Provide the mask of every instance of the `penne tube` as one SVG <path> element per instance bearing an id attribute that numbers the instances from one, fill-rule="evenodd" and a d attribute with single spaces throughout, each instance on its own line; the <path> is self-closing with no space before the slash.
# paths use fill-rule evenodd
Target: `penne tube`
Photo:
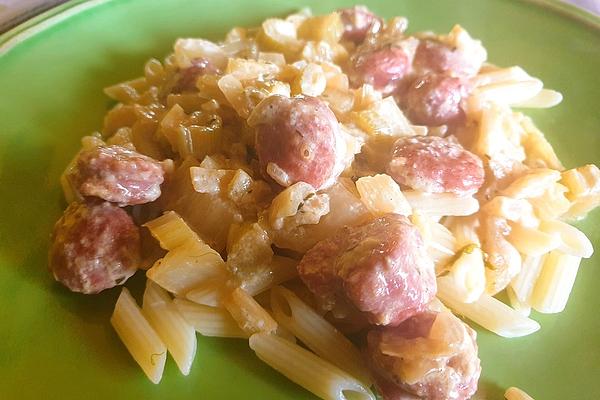
<path id="1" fill-rule="evenodd" d="M 250 347 L 260 359 L 295 383 L 303 387 L 317 396 L 326 400 L 344 400 L 348 399 L 363 400 L 375 400 L 374 396 L 366 386 L 340 369 L 307 350 L 278 336 L 261 333 L 251 335 L 249 342 Z"/>
<path id="2" fill-rule="evenodd" d="M 306 304 L 291 291 L 282 287 L 276 287 L 271 290 L 271 305 L 275 319 L 293 334 L 309 348 L 318 355 L 366 384 L 371 384 L 370 374 L 364 365 L 360 352 L 354 345 L 330 323 Z"/>
<path id="3" fill-rule="evenodd" d="M 562 93 L 553 90 L 547 89 L 542 89 L 538 94 L 527 100 L 517 103 L 512 104 L 514 107 L 531 108 L 550 108 L 555 106 L 561 103 L 563 99 Z"/>
<path id="4" fill-rule="evenodd" d="M 233 338 L 247 338 L 250 336 L 242 330 L 227 310 L 204 305 L 200 305 L 184 299 L 176 298 L 173 302 L 186 321 L 198 332 L 203 336 Z"/>
<path id="5" fill-rule="evenodd" d="M 522 103 L 533 98 L 539 94 L 543 88 L 543 83 L 537 79 L 530 79 L 526 80 L 491 83 L 479 87 L 474 90 L 473 96 L 479 99 L 480 102 L 492 102 L 502 104 L 512 105 Z"/>
<path id="6" fill-rule="evenodd" d="M 167 352 L 167 348 L 159 336 L 147 320 L 128 290 L 123 288 L 116 303 L 115 308 L 110 320 L 112 325 L 120 338 L 134 359 L 142 369 L 151 382 L 156 384 L 160 382 L 163 373 Z"/>
<path id="7" fill-rule="evenodd" d="M 144 224 L 143 226 L 149 229 L 150 232 L 155 239 L 159 241 L 161 247 L 166 250 L 172 250 L 182 245 L 189 240 L 199 240 L 198 236 L 176 212 L 172 211 L 168 211 L 161 216 Z"/>
<path id="8" fill-rule="evenodd" d="M 260 332 L 274 333 L 277 330 L 278 324 L 262 306 L 241 288 L 236 288 L 227 296 L 223 300 L 223 304 L 242 330 L 249 334 Z"/>
<path id="9" fill-rule="evenodd" d="M 445 223 L 446 227 L 452 232 L 457 248 L 462 248 L 467 245 L 474 244 L 481 245 L 477 229 L 479 226 L 479 220 L 475 217 L 449 217 Z"/>
<path id="10" fill-rule="evenodd" d="M 561 221 L 555 220 L 553 221 L 542 221 L 540 225 L 540 230 L 547 233 L 555 236 L 560 239 L 561 243 L 557 248 L 562 252 L 574 256 L 584 258 L 588 258 L 592 256 L 594 250 L 592 244 L 585 234 L 573 226 Z"/>
<path id="11" fill-rule="evenodd" d="M 451 278 L 445 277 L 439 277 L 437 280 L 438 289 L 437 296 L 442 302 L 456 313 L 462 315 L 476 323 L 500 336 L 509 338 L 525 336 L 533 333 L 539 330 L 540 326 L 537 322 L 522 315 L 507 305 L 484 292 L 479 299 L 472 303 L 463 303 L 457 293 L 456 289 Z"/>
<path id="12" fill-rule="evenodd" d="M 532 78 L 519 66 L 513 66 L 505 68 L 500 68 L 487 72 L 481 73 L 472 78 L 472 83 L 477 87 L 488 85 L 493 83 L 497 83 L 515 81 L 524 81 Z"/>
<path id="13" fill-rule="evenodd" d="M 515 295 L 520 302 L 529 304 L 531 296 L 542 267 L 544 256 L 528 256 L 523 259 L 521 271 L 512 279 L 510 286 Z"/>
<path id="14" fill-rule="evenodd" d="M 529 256 L 541 256 L 557 248 L 561 245 L 561 241 L 558 236 L 547 233 L 535 228 L 527 227 L 517 223 L 510 223 L 511 229 L 507 239 L 520 253 Z"/>
<path id="15" fill-rule="evenodd" d="M 472 197 L 462 197 L 449 193 L 428 193 L 413 191 L 403 191 L 404 196 L 412 208 L 422 213 L 434 216 L 464 216 L 471 215 L 479 210 L 479 202 Z"/>
<path id="16" fill-rule="evenodd" d="M 505 392 L 504 396 L 506 400 L 534 400 L 534 399 L 522 390 L 518 388 L 514 387 L 509 387 Z"/>
<path id="17" fill-rule="evenodd" d="M 182 374 L 187 376 L 189 374 L 196 352 L 197 343 L 194 329 L 186 321 L 176 308 L 167 292 L 152 281 L 148 280 L 143 299 L 142 311 L 148 320 L 165 344 L 169 352 L 172 356 Z"/>
<path id="18" fill-rule="evenodd" d="M 531 304 L 534 309 L 542 313 L 555 313 L 562 312 L 566 305 L 575 281 L 576 276 L 580 265 L 581 258 L 556 251 L 553 251 L 546 256 L 539 276 L 532 293 L 531 298 Z"/>
<path id="19" fill-rule="evenodd" d="M 511 307 L 525 317 L 529 317 L 532 307 L 527 303 L 523 302 L 519 299 L 511 286 L 508 286 L 506 289 L 507 296 Z"/>
<path id="20" fill-rule="evenodd" d="M 356 181 L 356 186 L 362 202 L 369 211 L 376 216 L 380 216 L 385 214 L 392 213 L 408 216 L 412 213 L 410 205 L 402 193 L 398 185 L 389 175 L 383 174 L 378 175 L 362 177 Z"/>

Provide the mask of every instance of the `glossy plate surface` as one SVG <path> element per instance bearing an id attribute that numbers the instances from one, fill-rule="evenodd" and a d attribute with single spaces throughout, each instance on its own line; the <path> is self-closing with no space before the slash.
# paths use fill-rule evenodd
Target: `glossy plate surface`
<path id="1" fill-rule="evenodd" d="M 197 36 L 219 39 L 233 25 L 255 25 L 268 16 L 281 15 L 307 5 L 319 14 L 349 4 L 343 1 L 197 0 L 124 0 L 92 2 L 93 7 L 65 8 L 59 20 L 41 17 L 29 25 L 40 30 L 21 42 L 22 36 L 4 35 L 0 67 L 0 399 L 279 399 L 283 398 L 310 399 L 311 395 L 270 370 L 253 356 L 245 341 L 199 338 L 198 353 L 190 376 L 182 377 L 170 359 L 162 383 L 156 386 L 149 383 L 120 343 L 108 321 L 119 289 L 92 296 L 74 295 L 53 282 L 45 267 L 50 228 L 65 207 L 57 178 L 78 147 L 80 137 L 99 128 L 110 101 L 101 93 L 104 86 L 140 75 L 145 61 L 152 56 L 164 57 L 176 37 Z M 446 32 L 457 22 L 485 43 L 491 61 L 504 66 L 517 64 L 564 94 L 566 100 L 554 109 L 528 112 L 550 139 L 567 168 L 586 163 L 600 164 L 600 23 L 591 17 L 572 18 L 549 8 L 515 0 L 461 1 L 415 0 L 363 1 L 383 16 L 404 15 L 410 19 L 410 29 Z M 542 325 L 541 331 L 529 337 L 507 340 L 482 331 L 478 336 L 483 367 L 480 398 L 501 399 L 504 388 L 514 385 L 526 389 L 535 399 L 600 399 L 600 290 L 600 252 L 582 264 L 567 311 L 558 315 L 533 315 Z M 579 225 L 600 251 L 600 211 L 596 211 Z M 139 276 L 127 286 L 134 286 L 142 280 Z"/>

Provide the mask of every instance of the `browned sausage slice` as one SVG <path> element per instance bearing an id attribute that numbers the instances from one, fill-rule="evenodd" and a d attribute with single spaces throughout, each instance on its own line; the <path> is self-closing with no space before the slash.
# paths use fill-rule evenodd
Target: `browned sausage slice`
<path id="1" fill-rule="evenodd" d="M 389 214 L 359 226 L 342 228 L 334 237 L 320 241 L 306 253 L 298 267 L 299 275 L 306 285 L 328 307 L 332 308 L 340 297 L 348 300 L 360 311 L 366 313 L 372 323 L 381 325 L 398 324 L 423 309 L 436 293 L 436 285 L 433 264 L 425 252 L 423 241 L 419 232 L 404 216 Z"/>
<path id="2" fill-rule="evenodd" d="M 55 225 L 52 237 L 52 244 L 49 255 L 49 267 L 55 279 L 73 291 L 89 294 L 96 293 L 123 283 L 137 270 L 140 259 L 140 241 L 139 230 L 129 215 L 122 209 L 108 202 L 87 202 L 85 203 L 72 203 L 65 211 L 63 215 Z"/>
<path id="3" fill-rule="evenodd" d="M 164 179 L 164 173 L 161 163 L 149 157 L 117 145 L 101 146 L 82 151 L 78 157 L 75 170 L 69 177 L 75 188 L 82 196 L 95 197 L 112 202 L 117 203 L 121 206 L 143 204 L 156 200 L 161 194 L 160 186 Z"/>
<path id="4" fill-rule="evenodd" d="M 475 193 L 483 183 L 484 177 L 484 171 L 482 161 L 475 155 L 466 150 L 459 144 L 444 138 L 432 136 L 417 136 L 397 139 L 392 152 L 392 158 L 387 168 L 387 172 L 399 183 L 419 191 L 432 193 L 451 192 L 460 195 L 469 195 Z"/>

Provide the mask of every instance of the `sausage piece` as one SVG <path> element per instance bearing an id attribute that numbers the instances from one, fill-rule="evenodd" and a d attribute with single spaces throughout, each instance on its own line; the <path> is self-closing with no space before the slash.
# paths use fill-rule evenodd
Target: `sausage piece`
<path id="1" fill-rule="evenodd" d="M 397 139 L 392 150 L 392 157 L 387 169 L 388 174 L 397 182 L 403 185 L 408 186 L 416 190 L 430 193 L 451 192 L 461 196 L 474 194 L 484 182 L 483 162 L 477 156 L 466 150 L 459 144 L 448 139 L 434 136 L 417 136 Z"/>
<path id="2" fill-rule="evenodd" d="M 371 29 L 377 24 L 383 25 L 381 19 L 373 13 L 365 6 L 358 5 L 353 7 L 338 10 L 344 27 L 343 39 L 351 41 L 357 44 L 362 43 Z"/>
<path id="3" fill-rule="evenodd" d="M 359 48 L 355 54 L 351 59 L 351 64 L 349 72 L 349 77 L 353 86 L 358 87 L 364 84 L 369 84 L 385 95 L 392 93 L 398 89 L 410 69 L 410 62 L 409 58 L 404 50 L 391 44 L 386 44 L 378 47 L 368 46 Z"/>
<path id="4" fill-rule="evenodd" d="M 129 215 L 122 209 L 108 202 L 88 202 L 82 203 L 71 203 L 54 227 L 49 255 L 49 267 L 55 279 L 73 291 L 87 294 L 96 293 L 123 283 L 134 274 L 140 262 L 140 237 L 139 230 Z"/>
<path id="5" fill-rule="evenodd" d="M 117 203 L 121 206 L 143 204 L 156 200 L 161 194 L 160 186 L 164 179 L 164 171 L 160 162 L 139 153 L 117 145 L 101 146 L 81 151 L 78 157 L 75 170 L 70 174 L 69 178 L 78 192 L 83 196 L 97 197 L 104 200 Z"/>
<path id="6" fill-rule="evenodd" d="M 262 101 L 253 112 L 249 121 L 250 125 L 256 126 L 256 140 L 255 145 L 260 165 L 264 174 L 283 186 L 288 186 L 300 181 L 307 183 L 318 189 L 332 185 L 343 169 L 340 165 L 342 153 L 339 149 L 340 143 L 338 122 L 334 114 L 323 101 L 313 97 L 301 97 L 289 98 L 275 94 Z"/>
<path id="7" fill-rule="evenodd" d="M 461 108 L 461 100 L 467 93 L 467 85 L 459 78 L 442 75 L 429 74 L 416 78 L 409 86 L 405 93 L 399 96 L 400 103 L 404 105 L 404 110 L 411 121 L 416 124 L 431 126 L 436 126 L 458 122 L 463 116 L 463 112 Z"/>
<path id="8" fill-rule="evenodd" d="M 367 355 L 370 367 L 377 377 L 376 382 L 385 400 L 396 400 L 403 390 L 428 400 L 468 400 L 476 391 L 481 369 L 476 340 L 476 333 L 459 319 L 446 310 L 430 310 L 415 315 L 396 327 L 376 328 L 367 334 Z"/>
<path id="9" fill-rule="evenodd" d="M 371 323 L 382 325 L 398 324 L 423 309 L 436 293 L 437 289 L 432 261 L 427 256 L 421 235 L 406 217 L 395 214 L 389 214 L 355 227 L 344 227 L 332 237 L 319 242 L 305 254 L 298 267 L 300 277 L 307 286 L 320 300 L 329 309 L 333 308 L 338 298 L 342 301 L 348 300 L 360 311 L 365 312 Z"/>
<path id="10" fill-rule="evenodd" d="M 456 76 L 470 77 L 476 75 L 480 68 L 482 62 L 480 57 L 472 55 L 443 43 L 434 39 L 425 39 L 420 41 L 414 57 L 413 66 L 416 71 L 421 74 L 432 72 L 432 73 L 445 74 Z"/>

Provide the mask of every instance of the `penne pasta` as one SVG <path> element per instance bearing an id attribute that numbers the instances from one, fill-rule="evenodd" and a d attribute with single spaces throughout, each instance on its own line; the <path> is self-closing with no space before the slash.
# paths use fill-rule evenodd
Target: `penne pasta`
<path id="1" fill-rule="evenodd" d="M 250 336 L 242 330 L 226 309 L 217 308 L 204 305 L 200 305 L 184 299 L 176 298 L 173 302 L 186 321 L 198 332 L 203 336 L 233 338 L 247 338 Z"/>
<path id="2" fill-rule="evenodd" d="M 531 296 L 537 280 L 541 271 L 542 265 L 544 260 L 544 256 L 529 256 L 524 258 L 521 270 L 513 279 L 510 284 L 512 290 L 519 301 L 520 302 L 529 304 Z"/>
<path id="3" fill-rule="evenodd" d="M 122 341 L 134 359 L 142 369 L 151 382 L 155 384 L 159 383 L 162 377 L 167 353 L 167 348 L 156 332 L 152 327 L 127 289 L 123 288 L 119 297 L 116 303 L 115 308 L 110 320 L 112 325 Z"/>
<path id="4" fill-rule="evenodd" d="M 260 332 L 274 333 L 277 330 L 278 324 L 262 306 L 241 288 L 236 288 L 227 296 L 223 299 L 223 304 L 242 330 L 249 334 Z"/>
<path id="5" fill-rule="evenodd" d="M 366 386 L 343 371 L 307 350 L 280 337 L 263 333 L 258 333 L 251 336 L 249 341 L 250 347 L 260 359 L 295 383 L 303 387 L 322 399 L 329 400 L 344 400 L 348 399 L 361 400 L 375 400 L 374 396 Z"/>
<path id="6" fill-rule="evenodd" d="M 540 326 L 537 322 L 522 315 L 497 299 L 485 293 L 476 301 L 468 304 L 461 301 L 461 298 L 456 295 L 457 291 L 452 280 L 447 277 L 440 277 L 437 279 L 438 289 L 437 296 L 442 302 L 456 313 L 464 316 L 476 323 L 500 336 L 509 338 L 525 336 L 533 333 L 539 330 Z"/>
<path id="7" fill-rule="evenodd" d="M 534 400 L 534 399 L 522 390 L 518 388 L 514 387 L 509 387 L 505 392 L 504 397 L 508 400 Z"/>
<path id="8" fill-rule="evenodd" d="M 352 343 L 332 325 L 288 289 L 281 287 L 276 287 L 271 290 L 271 305 L 275 319 L 298 338 L 304 344 L 318 355 L 366 384 L 371 384 L 370 375 L 364 365 L 360 353 Z"/>
<path id="9" fill-rule="evenodd" d="M 540 230 L 556 237 L 560 240 L 560 244 L 557 249 L 562 252 L 574 256 L 584 258 L 588 258 L 592 256 L 594 250 L 592 244 L 585 234 L 573 226 L 561 221 L 556 220 L 554 221 L 542 221 L 540 225 Z"/>
<path id="10" fill-rule="evenodd" d="M 528 80 L 491 83 L 481 86 L 474 90 L 473 96 L 481 103 L 490 102 L 511 105 L 522 103 L 533 98 L 539 94 L 543 88 L 543 84 L 540 80 L 534 79 L 526 79 Z"/>
<path id="11" fill-rule="evenodd" d="M 169 352 L 172 356 L 183 375 L 188 375 L 196 353 L 197 342 L 195 333 L 193 327 L 189 325 L 179 312 L 166 291 L 150 280 L 148 280 L 143 299 L 142 311 L 148 320 L 165 344 Z"/>
<path id="12" fill-rule="evenodd" d="M 511 229 L 507 239 L 521 254 L 528 256 L 541 256 L 557 248 L 562 244 L 560 238 L 556 235 L 550 234 L 535 228 L 527 227 L 517 223 L 511 223 L 510 225 Z"/>
<path id="13" fill-rule="evenodd" d="M 457 248 L 461 248 L 470 244 L 474 244 L 481 245 L 477 229 L 479 226 L 479 220 L 475 217 L 448 217 L 444 223 L 447 228 L 451 231 L 455 240 Z"/>
<path id="14" fill-rule="evenodd" d="M 508 286 L 506 289 L 507 296 L 511 307 L 525 317 L 529 317 L 532 308 L 530 304 L 523 302 L 519 299 L 511 286 Z"/>
<path id="15" fill-rule="evenodd" d="M 550 108 L 555 106 L 561 103 L 563 99 L 562 93 L 553 90 L 547 89 L 542 89 L 538 94 L 524 101 L 519 102 L 512 105 L 516 107 L 529 108 Z"/>
<path id="16" fill-rule="evenodd" d="M 412 191 L 403 191 L 404 196 L 412 208 L 422 213 L 434 216 L 464 216 L 471 215 L 479 210 L 479 202 L 472 197 L 463 197 L 457 196 L 451 193 L 428 193 Z"/>
<path id="17" fill-rule="evenodd" d="M 535 310 L 544 313 L 555 313 L 562 312 L 566 305 L 575 281 L 576 276 L 580 265 L 581 258 L 571 255 L 565 254 L 559 251 L 551 251 L 546 257 L 532 293 L 530 303 Z"/>

